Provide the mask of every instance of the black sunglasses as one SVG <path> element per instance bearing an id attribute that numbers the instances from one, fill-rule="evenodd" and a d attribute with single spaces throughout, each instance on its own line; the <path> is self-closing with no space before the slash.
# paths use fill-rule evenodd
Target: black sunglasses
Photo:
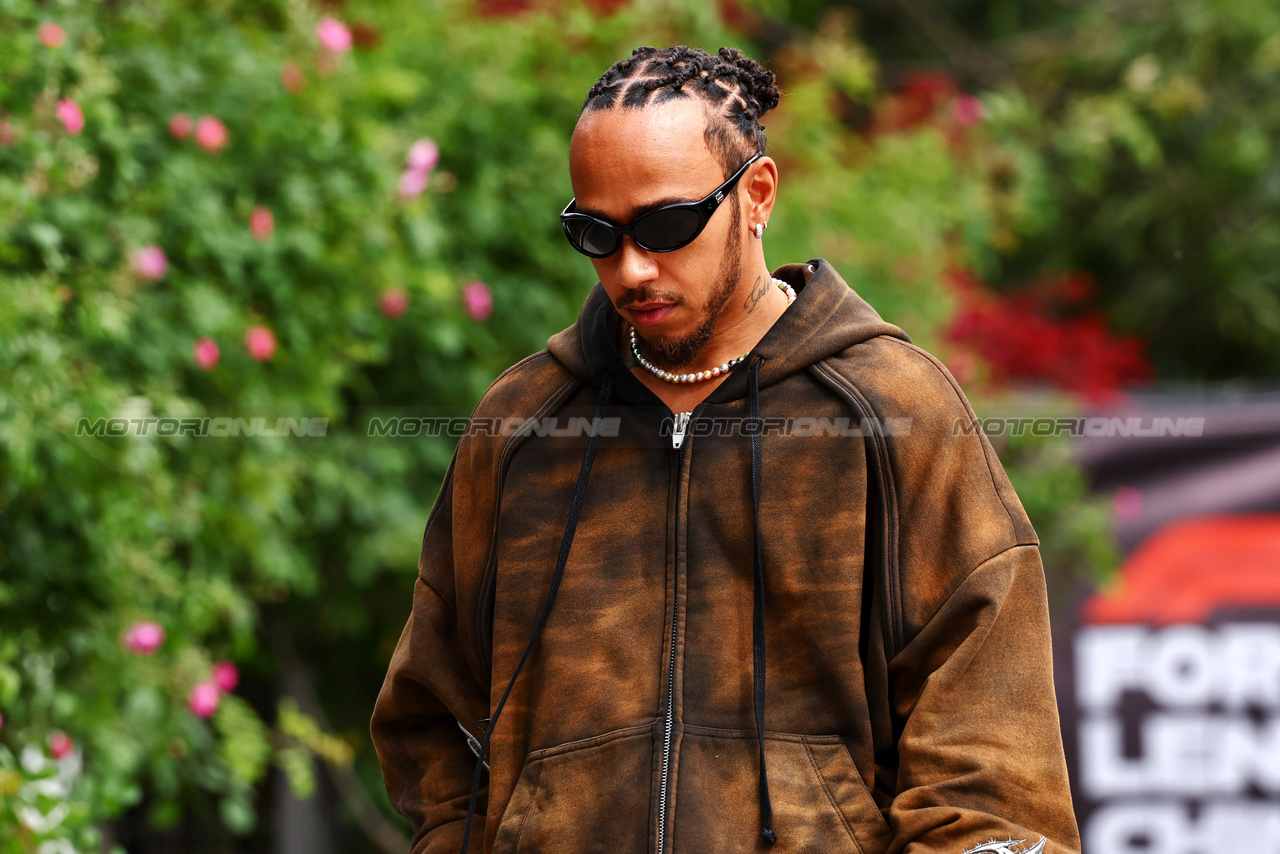
<path id="1" fill-rule="evenodd" d="M 579 252 L 593 258 L 603 258 L 615 253 L 621 244 L 621 236 L 628 235 L 640 248 L 653 252 L 670 252 L 684 247 L 697 238 L 713 214 L 749 166 L 763 155 L 762 151 L 749 158 L 730 178 L 700 201 L 667 205 L 640 215 L 627 225 L 617 226 L 603 219 L 573 210 L 576 198 L 567 205 L 560 217 L 563 229 L 571 245 Z"/>

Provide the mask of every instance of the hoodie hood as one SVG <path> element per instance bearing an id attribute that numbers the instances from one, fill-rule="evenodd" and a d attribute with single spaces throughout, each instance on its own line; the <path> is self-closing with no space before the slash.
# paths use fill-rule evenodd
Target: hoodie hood
<path id="1" fill-rule="evenodd" d="M 910 342 L 909 336 L 900 328 L 882 319 L 873 307 L 857 294 L 825 259 L 817 258 L 805 264 L 790 264 L 779 268 L 772 275 L 791 284 L 798 294 L 794 303 L 779 317 L 751 352 L 763 359 L 758 379 L 763 388 L 813 364 L 878 335 L 888 335 Z M 588 294 L 577 322 L 548 339 L 548 351 L 574 374 L 598 387 L 605 373 L 611 373 L 617 385 L 615 395 L 632 403 L 652 402 L 653 396 L 630 372 L 612 344 L 621 318 L 599 281 Z M 736 370 L 706 398 L 712 403 L 746 398 L 749 389 L 745 370 Z"/>

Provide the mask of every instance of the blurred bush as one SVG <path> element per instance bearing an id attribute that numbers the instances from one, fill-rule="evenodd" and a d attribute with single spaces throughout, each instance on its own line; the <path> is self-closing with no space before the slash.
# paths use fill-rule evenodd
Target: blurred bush
<path id="1" fill-rule="evenodd" d="M 314 758 L 323 759 L 362 830 L 389 851 L 397 845 L 366 732 L 369 713 L 408 607 L 421 529 L 454 445 L 449 436 L 369 437 L 370 420 L 398 414 L 464 416 L 495 375 L 573 321 L 594 275 L 563 239 L 556 216 L 569 197 L 567 142 L 585 92 L 607 66 L 639 44 L 741 44 L 753 18 L 736 7 L 670 2 L 552 4 L 353 2 L 330 14 L 304 2 L 124 2 L 0 0 L 0 624 L 0 851 L 95 851 L 113 844 L 113 819 L 140 807 L 155 828 L 195 819 L 219 851 L 257 827 L 265 777 L 276 766 L 303 798 L 315 790 Z M 1038 154 L 991 138 L 979 99 L 925 80 L 893 93 L 878 88 L 876 61 L 839 13 L 814 32 L 796 30 L 772 56 L 785 96 L 767 126 L 784 187 L 767 241 L 772 264 L 825 256 L 888 318 L 971 374 L 986 364 L 947 330 L 960 298 L 947 284 L 949 271 L 983 265 L 1004 232 L 1037 217 L 1048 183 Z M 1106 562 L 1105 513 L 1071 517 L 1085 490 L 1068 462 L 1031 457 L 1011 470 L 1038 524 L 1060 531 L 1066 562 Z M 856 103 L 876 103 L 876 125 L 858 128 L 847 112 Z M 1027 180 L 1000 177 L 1010 158 L 1027 165 Z M 197 430 L 151 419 L 213 419 Z"/>

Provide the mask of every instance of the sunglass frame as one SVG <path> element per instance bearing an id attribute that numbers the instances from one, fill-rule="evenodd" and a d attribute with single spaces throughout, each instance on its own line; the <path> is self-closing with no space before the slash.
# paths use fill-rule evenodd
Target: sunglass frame
<path id="1" fill-rule="evenodd" d="M 629 236 L 641 248 L 649 252 L 662 253 L 674 251 L 689 245 L 701 234 L 712 216 L 750 165 L 763 156 L 763 152 L 757 152 L 740 166 L 732 176 L 701 200 L 667 205 L 642 214 L 623 227 L 594 216 L 571 210 L 576 202 L 576 197 L 565 207 L 559 218 L 567 239 L 576 251 L 591 258 L 604 258 L 616 253 L 621 246 L 621 236 Z M 635 236 L 636 225 L 647 219 L 670 211 L 692 211 L 699 217 L 698 225 L 689 238 L 669 248 L 659 248 L 646 245 Z M 611 232 L 614 238 L 613 248 L 607 252 L 599 254 L 588 251 L 576 242 L 570 231 L 570 223 L 577 221 L 597 225 Z"/>

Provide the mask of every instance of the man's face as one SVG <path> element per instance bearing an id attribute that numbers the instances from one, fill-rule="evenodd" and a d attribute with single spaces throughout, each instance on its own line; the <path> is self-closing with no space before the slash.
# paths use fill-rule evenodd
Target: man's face
<path id="1" fill-rule="evenodd" d="M 574 132 L 570 155 L 570 173 L 578 210 L 592 213 L 621 226 L 648 210 L 671 203 L 699 200 L 724 182 L 724 169 L 707 148 L 703 137 L 706 118 L 701 102 L 693 98 L 639 109 L 616 109 L 584 113 Z M 742 229 L 737 186 L 692 243 L 673 252 L 653 253 L 640 248 L 627 236 L 613 255 L 592 261 L 600 281 L 622 317 L 636 328 L 646 359 L 671 371 L 689 364 L 709 340 L 742 276 Z"/>

